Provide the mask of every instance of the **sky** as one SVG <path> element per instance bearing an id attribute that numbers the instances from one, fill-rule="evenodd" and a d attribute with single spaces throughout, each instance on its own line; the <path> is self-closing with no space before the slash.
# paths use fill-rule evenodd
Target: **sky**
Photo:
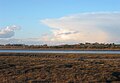
<path id="1" fill-rule="evenodd" d="M 47 44 L 51 45 L 62 44 L 66 44 L 80 43 L 89 42 L 94 43 L 92 42 L 107 43 L 119 43 L 120 41 L 119 34 L 120 36 L 120 4 L 120 0 L 0 0 L 0 44 L 9 44 L 7 43 L 16 44 Z"/>

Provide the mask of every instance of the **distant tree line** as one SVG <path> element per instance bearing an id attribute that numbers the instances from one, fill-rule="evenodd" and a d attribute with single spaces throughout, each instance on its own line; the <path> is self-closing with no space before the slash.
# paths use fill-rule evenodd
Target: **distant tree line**
<path id="1" fill-rule="evenodd" d="M 95 42 L 97 43 L 82 43 L 71 45 L 66 44 L 66 45 L 53 46 L 53 48 L 66 48 L 79 49 L 120 49 L 120 44 L 109 43 L 105 44 L 106 43 L 99 43 Z"/>
<path id="2" fill-rule="evenodd" d="M 37 49 L 42 48 L 40 49 L 45 48 L 47 49 L 48 48 L 52 49 L 50 48 L 57 49 L 120 49 L 120 44 L 110 43 L 99 43 L 95 42 L 97 43 L 82 43 L 70 45 L 68 44 L 61 45 L 51 46 L 46 45 L 48 44 L 40 45 L 32 45 L 18 44 L 12 44 L 0 45 L 0 48 L 30 48 L 28 49 L 33 48 L 33 49 L 36 48 Z"/>

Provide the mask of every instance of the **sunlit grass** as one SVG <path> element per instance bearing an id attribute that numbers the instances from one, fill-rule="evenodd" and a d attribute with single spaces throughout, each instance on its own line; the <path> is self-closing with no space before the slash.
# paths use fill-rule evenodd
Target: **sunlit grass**
<path id="1" fill-rule="evenodd" d="M 119 75 L 120 71 L 120 55 L 116 54 L 75 54 L 47 54 L 37 53 L 39 54 L 31 53 L 0 53 L 0 79 L 1 83 L 16 83 L 14 82 L 22 83 L 31 82 L 29 83 L 40 82 L 64 83 L 68 83 L 85 82 L 100 82 L 115 81 L 119 81 L 119 78 L 115 77 L 117 76 L 111 75 L 115 72 L 118 72 Z"/>

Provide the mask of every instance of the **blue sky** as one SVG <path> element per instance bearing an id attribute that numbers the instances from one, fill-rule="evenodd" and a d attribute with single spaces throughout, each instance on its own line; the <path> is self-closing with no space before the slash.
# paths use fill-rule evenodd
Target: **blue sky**
<path id="1" fill-rule="evenodd" d="M 45 19 L 49 19 L 50 21 L 54 19 L 58 19 L 67 16 L 74 15 L 83 13 L 100 12 L 109 12 L 111 13 L 120 11 L 120 0 L 0 0 L 0 29 L 6 28 L 7 26 L 10 27 L 14 26 L 19 27 L 20 25 L 20 29 L 19 30 L 14 29 L 10 30 L 15 33 L 9 37 L 3 37 L 1 36 L 5 34 L 4 33 L 0 33 L 2 34 L 0 37 L 1 43 L 7 40 L 7 43 L 9 43 L 8 40 L 12 39 L 16 39 L 20 40 L 24 39 L 24 41 L 28 40 L 33 42 L 32 38 L 36 38 L 38 39 L 37 42 L 42 41 L 40 40 L 47 39 L 44 41 L 51 42 L 56 42 L 58 42 L 53 39 L 54 41 L 48 39 L 51 39 L 51 36 L 55 35 L 52 29 L 51 31 L 52 26 L 45 22 Z M 82 41 L 80 40 L 78 41 L 69 39 L 68 41 L 75 42 L 80 42 Z M 89 40 L 89 39 L 87 39 L 81 42 L 90 41 Z M 108 42 L 114 42 L 109 39 Z M 65 32 L 66 28 L 63 32 L 67 33 L 69 32 Z M 12 43 L 17 43 L 13 41 L 15 40 L 11 40 L 14 42 Z M 51 35 L 49 38 L 48 35 Z M 67 42 L 65 41 L 60 41 L 63 42 Z M 103 42 L 105 41 L 101 41 L 99 42 Z M 55 27 L 59 27 L 59 24 L 58 26 Z M 94 40 L 97 41 L 97 40 L 98 39 Z M 41 21 L 42 19 L 42 23 Z M 6 36 L 6 32 L 5 35 Z M 10 35 L 9 33 L 8 35 Z M 44 42 L 43 40 L 42 42 Z M 106 40 L 105 42 L 107 42 Z M 119 42 L 118 40 L 117 42 Z"/>

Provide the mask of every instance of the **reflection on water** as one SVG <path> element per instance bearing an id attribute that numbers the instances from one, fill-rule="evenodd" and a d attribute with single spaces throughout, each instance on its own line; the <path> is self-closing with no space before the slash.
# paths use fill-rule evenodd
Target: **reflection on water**
<path id="1" fill-rule="evenodd" d="M 0 53 L 4 53 L 8 52 L 13 53 L 84 53 L 85 54 L 89 53 L 94 54 L 94 53 L 101 54 L 120 54 L 120 51 L 103 51 L 101 50 L 97 51 L 93 50 L 89 51 L 77 50 L 0 50 Z"/>

